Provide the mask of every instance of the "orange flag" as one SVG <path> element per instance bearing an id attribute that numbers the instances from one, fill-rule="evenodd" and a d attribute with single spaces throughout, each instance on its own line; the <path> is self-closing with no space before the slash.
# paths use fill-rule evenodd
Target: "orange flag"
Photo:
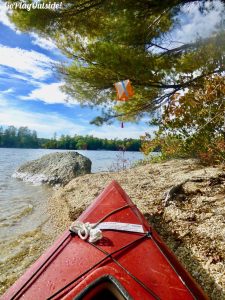
<path id="1" fill-rule="evenodd" d="M 134 95 L 134 92 L 130 82 L 130 80 L 125 80 L 115 83 L 114 85 L 116 89 L 117 95 L 117 100 L 120 101 L 126 101 Z"/>

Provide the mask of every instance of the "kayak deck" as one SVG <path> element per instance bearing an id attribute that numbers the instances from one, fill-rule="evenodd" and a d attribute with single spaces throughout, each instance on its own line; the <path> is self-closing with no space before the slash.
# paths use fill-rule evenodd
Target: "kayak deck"
<path id="1" fill-rule="evenodd" d="M 12 299 L 62 299 L 66 300 L 73 299 L 91 300 L 96 299 L 118 300 L 129 299 L 164 299 L 168 300 L 189 299 L 208 299 L 201 289 L 184 269 L 154 230 L 150 226 L 136 207 L 117 182 L 113 181 L 77 220 L 84 222 L 96 223 L 104 219 L 104 222 L 116 222 L 142 225 L 144 233 L 131 232 L 112 230 L 103 230 L 103 238 L 94 244 L 81 239 L 67 230 L 56 242 L 51 248 L 47 250 L 1 298 L 5 300 Z"/>

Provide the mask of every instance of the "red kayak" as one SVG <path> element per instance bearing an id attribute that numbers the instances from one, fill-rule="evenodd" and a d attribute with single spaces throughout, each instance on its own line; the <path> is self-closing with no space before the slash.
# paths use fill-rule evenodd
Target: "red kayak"
<path id="1" fill-rule="evenodd" d="M 75 224 L 60 237 L 58 241 L 39 258 L 11 288 L 0 299 L 25 299 L 32 300 L 47 299 L 102 300 L 113 300 L 136 299 L 140 300 L 151 299 L 181 300 L 196 299 L 208 299 L 201 289 L 174 256 L 119 185 L 114 180 L 97 198 L 79 218 Z"/>

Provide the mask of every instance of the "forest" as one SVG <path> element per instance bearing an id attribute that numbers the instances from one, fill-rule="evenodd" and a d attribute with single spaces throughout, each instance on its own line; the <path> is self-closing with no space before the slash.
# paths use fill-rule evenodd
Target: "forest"
<path id="1" fill-rule="evenodd" d="M 62 135 L 58 138 L 56 138 L 56 133 L 52 139 L 38 138 L 36 130 L 31 130 L 27 127 L 23 127 L 17 128 L 13 126 L 10 126 L 6 128 L 0 127 L 0 148 L 35 148 L 56 149 L 79 150 L 106 150 L 117 151 L 121 150 L 132 151 L 139 151 L 141 147 L 141 143 L 140 139 L 126 139 L 122 140 L 116 139 L 103 139 L 91 136 L 86 135 L 86 136 L 75 135 L 72 137 L 68 135 Z"/>

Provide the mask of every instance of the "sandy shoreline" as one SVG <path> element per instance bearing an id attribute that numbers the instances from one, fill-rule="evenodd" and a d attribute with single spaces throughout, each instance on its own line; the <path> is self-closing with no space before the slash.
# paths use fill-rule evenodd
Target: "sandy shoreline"
<path id="1" fill-rule="evenodd" d="M 201 286 L 212 299 L 225 299 L 225 176 L 225 171 L 220 167 L 202 167 L 192 160 L 174 160 L 158 164 L 150 164 L 115 173 L 100 173 L 85 175 L 74 179 L 63 188 L 57 190 L 49 200 L 49 209 L 55 229 L 53 238 L 65 230 L 71 222 L 76 219 L 103 189 L 109 183 L 114 179 L 118 181 L 126 192 L 162 237 L 167 244 L 174 252 L 178 258 Z M 181 183 L 181 187 L 165 207 L 164 202 L 166 194 L 171 188 Z"/>

